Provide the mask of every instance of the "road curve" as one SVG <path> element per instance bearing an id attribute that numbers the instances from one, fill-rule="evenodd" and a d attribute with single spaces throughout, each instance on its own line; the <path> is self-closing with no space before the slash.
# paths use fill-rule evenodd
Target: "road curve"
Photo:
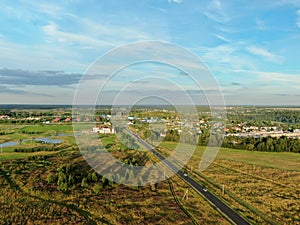
<path id="1" fill-rule="evenodd" d="M 139 136 L 128 129 L 126 129 L 129 133 L 135 137 L 139 143 L 140 143 L 149 150 L 157 157 L 162 161 L 164 160 L 165 164 L 171 169 L 176 172 L 177 171 L 178 171 L 176 174 L 188 184 L 195 190 L 199 193 L 222 213 L 234 223 L 238 225 L 250 225 L 250 223 L 248 222 L 241 216 L 217 197 L 210 192 L 193 179 L 183 172 L 179 170 L 179 171 L 178 170 L 178 166 L 171 162 L 165 159 L 165 157 L 160 154 L 148 143 L 139 137 Z"/>

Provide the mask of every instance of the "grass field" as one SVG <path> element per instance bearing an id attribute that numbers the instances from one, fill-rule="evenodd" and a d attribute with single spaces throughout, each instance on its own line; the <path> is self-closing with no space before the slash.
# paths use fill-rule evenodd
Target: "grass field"
<path id="1" fill-rule="evenodd" d="M 15 142 L 18 144 L 14 146 L 5 147 L 1 147 L 0 160 L 5 159 L 14 159 L 21 158 L 33 155 L 45 153 L 44 149 L 55 150 L 59 150 L 70 147 L 75 144 L 75 140 L 73 136 L 67 136 L 72 134 L 72 127 L 70 124 L 64 125 L 59 124 L 53 125 L 9 125 L 5 124 L 0 126 L 1 130 L 0 131 L 5 133 L 4 135 L 0 135 L 0 143 L 9 142 Z M 47 138 L 54 139 L 63 141 L 61 145 L 57 145 L 42 143 L 32 140 L 35 138 Z M 38 151 L 40 152 L 31 152 L 29 151 Z M 36 150 L 30 150 L 34 148 Z M 21 152 L 15 152 L 17 151 L 23 151 Z M 55 147 L 58 149 L 53 149 Z"/>
<path id="2" fill-rule="evenodd" d="M 6 160 L 19 159 L 26 158 L 32 156 L 41 156 L 45 155 L 54 154 L 58 152 L 59 151 L 55 151 L 50 153 L 46 151 L 40 151 L 42 152 L 25 153 L 14 153 L 16 152 L 10 153 L 4 153 L 0 154 L 0 160 Z"/>
<path id="3" fill-rule="evenodd" d="M 268 167 L 272 167 L 278 169 L 300 171 L 300 165 L 299 167 L 300 159 L 300 154 L 287 152 L 265 152 L 251 151 L 232 149 L 225 148 L 221 148 L 216 158 L 217 159 L 231 160 L 248 164 L 253 165 Z M 198 146 L 195 151 L 193 155 L 198 158 L 200 161 L 206 147 Z M 163 142 L 160 146 L 166 147 L 170 149 L 175 149 L 177 143 L 171 142 Z"/>
<path id="4" fill-rule="evenodd" d="M 38 224 L 124 224 L 193 224 L 193 217 L 200 224 L 230 224 L 222 215 L 207 203 L 204 199 L 199 197 L 194 191 L 190 190 L 188 199 L 181 199 L 188 186 L 176 176 L 171 178 L 173 185 L 173 194 L 169 181 L 163 181 L 157 185 L 153 185 L 142 187 L 129 187 L 122 185 L 115 184 L 103 186 L 103 179 L 89 180 L 88 184 L 84 187 L 80 184 L 82 178 L 93 172 L 79 153 L 72 153 L 66 150 L 66 152 L 40 158 L 41 159 L 33 158 L 14 160 L 8 160 L 0 162 L 1 167 L 0 174 L 0 224 L 11 223 L 18 224 L 22 222 Z M 50 173 L 55 174 L 59 174 L 60 168 L 70 168 L 70 175 L 74 176 L 73 184 L 64 192 L 58 191 L 56 182 L 50 183 L 47 181 Z M 95 193 L 95 186 L 102 184 L 99 192 Z M 191 213 L 185 213 L 184 210 Z"/>
<path id="5" fill-rule="evenodd" d="M 242 150 L 234 150 L 221 148 L 219 153 L 213 163 L 204 171 L 200 172 L 198 168 L 205 147 L 197 147 L 195 153 L 186 167 L 186 171 L 188 171 L 190 176 L 194 177 L 207 186 L 207 187 L 225 200 L 253 223 L 266 224 L 270 223 L 277 224 L 300 224 L 299 212 L 300 210 L 300 184 L 300 154 L 294 153 L 280 153 L 258 152 L 253 152 Z M 169 155 L 177 144 L 171 143 L 163 143 L 164 149 Z M 221 193 L 224 184 L 225 194 Z M 193 169 L 191 172 L 191 165 Z"/>

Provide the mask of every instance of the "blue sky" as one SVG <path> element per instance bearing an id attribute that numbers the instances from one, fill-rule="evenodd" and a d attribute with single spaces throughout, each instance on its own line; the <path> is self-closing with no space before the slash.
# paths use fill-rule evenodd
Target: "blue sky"
<path id="1" fill-rule="evenodd" d="M 94 1 L 90 0 L 46 1 L 13 1 L 0 1 L 0 104 L 21 103 L 72 104 L 75 89 L 81 77 L 95 61 L 99 57 L 108 51 L 119 46 L 136 41 L 156 40 L 173 43 L 189 50 L 200 57 L 214 75 L 224 93 L 226 104 L 285 105 L 299 105 L 300 89 L 300 0 L 256 1 L 231 1 L 165 0 L 128 0 Z M 158 70 L 149 70 L 149 65 L 142 69 L 133 67 L 134 71 L 127 70 L 120 73 L 153 73 Z M 164 67 L 160 72 L 174 73 L 174 69 Z M 99 79 L 104 79 L 106 74 L 102 74 Z M 150 88 L 155 88 L 154 82 Z"/>

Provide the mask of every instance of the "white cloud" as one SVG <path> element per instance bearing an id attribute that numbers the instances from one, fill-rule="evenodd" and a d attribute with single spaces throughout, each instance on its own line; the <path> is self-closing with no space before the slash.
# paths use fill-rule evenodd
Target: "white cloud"
<path id="1" fill-rule="evenodd" d="M 230 19 L 229 15 L 226 12 L 220 0 L 214 0 L 212 1 L 211 1 L 207 8 L 204 12 L 204 15 L 208 17 L 210 19 L 217 22 L 221 23 L 225 23 L 229 21 Z"/>
<path id="2" fill-rule="evenodd" d="M 97 47 L 105 45 L 106 46 L 112 46 L 112 43 L 103 41 L 103 40 L 96 39 L 89 36 L 78 34 L 67 32 L 61 31 L 58 26 L 58 25 L 54 23 L 50 23 L 50 24 L 43 26 L 42 29 L 45 33 L 47 35 L 52 38 L 50 39 L 62 43 L 75 44 L 79 44 L 85 46 L 92 46 L 90 45 Z"/>
<path id="3" fill-rule="evenodd" d="M 50 69 L 59 70 L 65 70 L 70 72 L 75 71 L 84 71 L 87 66 L 83 60 L 78 61 L 76 58 L 81 58 L 78 52 L 71 51 L 65 48 L 58 47 L 56 46 L 54 47 L 50 45 L 41 45 L 29 46 L 21 44 L 13 43 L 4 39 L 2 41 L 0 38 L 0 52 L 3 54 L 0 54 L 0 61 L 2 65 L 8 68 L 23 69 L 46 70 Z"/>
<path id="4" fill-rule="evenodd" d="M 285 73 L 271 72 L 259 71 L 241 70 L 235 70 L 232 72 L 243 73 L 252 74 L 257 76 L 257 78 L 259 78 L 263 80 L 268 82 L 273 81 L 277 81 L 287 83 L 291 85 L 289 86 L 297 87 L 298 91 L 300 88 L 300 74 L 293 74 Z"/>
<path id="5" fill-rule="evenodd" d="M 49 24 L 42 27 L 42 31 L 47 35 L 49 42 L 58 42 L 67 45 L 79 45 L 81 49 L 94 49 L 103 47 L 107 49 L 122 45 L 129 42 L 155 39 L 159 34 L 163 39 L 168 40 L 167 36 L 159 32 L 160 31 L 151 30 L 151 34 L 144 30 L 148 28 L 124 26 L 117 26 L 107 25 L 95 22 L 91 20 L 83 18 L 76 18 L 75 22 L 77 27 L 78 32 L 68 31 L 62 29 L 57 23 L 51 22 Z"/>
<path id="6" fill-rule="evenodd" d="M 59 17 L 63 14 L 63 10 L 57 3 L 56 5 L 52 4 L 49 4 L 49 2 L 30 1 L 25 1 L 24 4 L 24 5 L 28 5 L 30 9 L 36 13 L 37 12 L 41 14 L 45 14 L 54 18 L 61 18 Z"/>
<path id="7" fill-rule="evenodd" d="M 252 47 L 248 47 L 247 49 L 250 53 L 264 58 L 264 60 L 272 62 L 278 63 L 282 62 L 283 58 L 284 57 L 273 54 L 266 49 L 255 46 L 250 46 Z"/>
<path id="8" fill-rule="evenodd" d="M 254 70 L 256 69 L 255 64 L 252 59 L 240 53 L 240 46 L 244 44 L 242 43 L 233 43 L 235 44 L 225 43 L 227 44 L 217 46 L 212 48 L 207 48 L 195 49 L 193 50 L 199 54 L 199 55 L 203 57 L 204 61 L 209 65 L 211 66 L 213 71 L 222 72 L 222 73 L 230 71 L 234 69 L 245 69 Z"/>
<path id="9" fill-rule="evenodd" d="M 299 29 L 300 27 L 300 10 L 297 10 L 297 15 L 296 24 Z"/>
<path id="10" fill-rule="evenodd" d="M 168 0 L 169 3 L 173 3 L 172 2 L 176 3 L 180 3 L 184 0 Z"/>
<path id="11" fill-rule="evenodd" d="M 218 34 L 210 33 L 210 34 L 219 39 L 225 42 L 229 42 L 231 41 L 222 35 Z"/>

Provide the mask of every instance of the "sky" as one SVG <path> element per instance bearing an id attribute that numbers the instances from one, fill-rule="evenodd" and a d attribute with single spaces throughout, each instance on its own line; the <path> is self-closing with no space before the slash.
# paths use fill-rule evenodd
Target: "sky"
<path id="1" fill-rule="evenodd" d="M 48 1 L 20 0 L 1 0 L 0 8 L 0 104 L 72 104 L 76 95 L 77 103 L 88 104 L 93 103 L 95 93 L 107 103 L 114 101 L 114 93 L 122 97 L 123 104 L 129 98 L 156 94 L 157 98 L 164 98 L 166 102 L 182 103 L 181 97 L 183 92 L 191 94 L 195 104 L 204 103 L 208 95 L 216 95 L 216 91 L 221 89 L 226 105 L 300 105 L 300 0 L 282 0 L 226 1 L 214 0 L 210 1 L 188 0 L 114 0 L 106 1 L 84 0 Z M 101 65 L 101 57 L 112 51 L 119 54 L 116 49 L 129 43 L 157 41 L 174 45 L 173 51 L 162 45 L 158 51 L 167 51 L 166 60 L 159 58 L 158 62 L 141 62 L 126 66 L 122 65 L 130 59 L 137 60 L 146 56 L 154 60 L 154 54 L 138 50 L 116 57 L 105 65 Z M 200 88 L 190 82 L 191 77 L 185 72 L 195 65 L 187 64 L 189 55 L 178 55 L 178 49 L 185 49 L 201 59 L 202 65 L 207 68 L 205 73 L 194 71 L 194 76 L 199 76 L 196 80 L 202 84 Z M 116 64 L 123 66 L 111 76 L 104 68 L 116 68 Z M 84 83 L 85 92 L 81 97 L 76 94 L 80 83 Z M 215 79 L 214 87 L 205 84 L 207 75 Z M 109 83 L 109 88 L 101 90 L 105 84 Z M 182 65 L 187 68 L 179 67 L 176 63 Z M 179 63 L 180 60 L 186 64 Z"/>

